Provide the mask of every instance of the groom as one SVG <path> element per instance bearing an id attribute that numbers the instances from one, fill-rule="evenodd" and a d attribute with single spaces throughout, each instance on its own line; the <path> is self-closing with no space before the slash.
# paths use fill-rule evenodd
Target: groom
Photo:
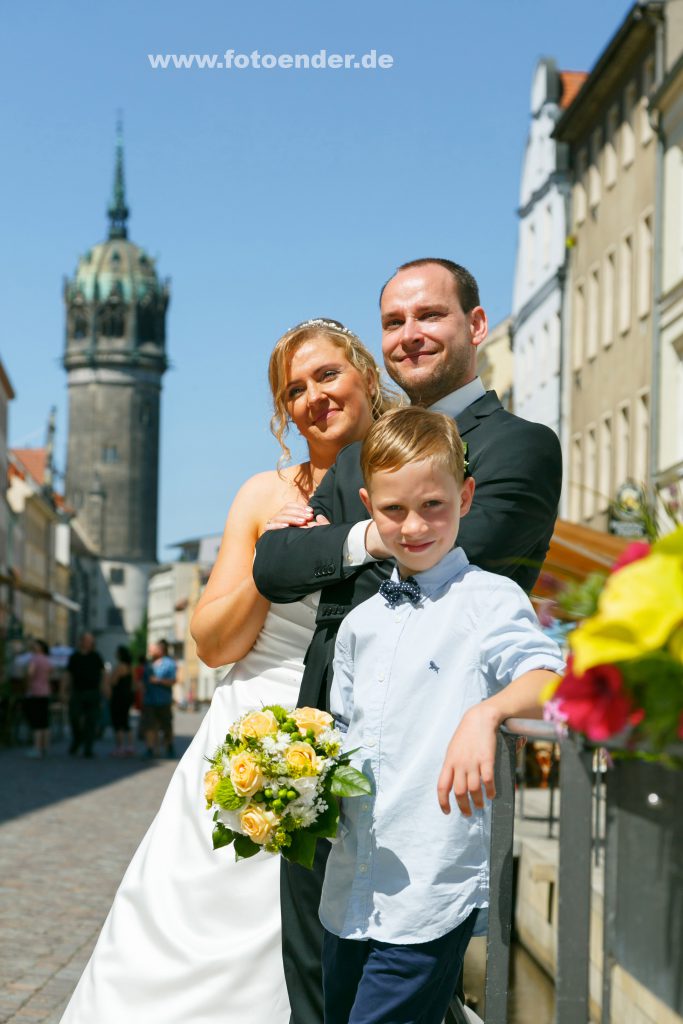
<path id="1" fill-rule="evenodd" d="M 536 581 L 552 535 L 561 490 L 561 454 L 558 439 L 549 428 L 520 419 L 504 410 L 495 392 L 486 392 L 476 373 L 477 348 L 487 336 L 487 317 L 480 304 L 477 283 L 465 268 L 448 260 L 425 259 L 403 264 L 385 286 L 380 297 L 383 355 L 387 373 L 405 392 L 412 403 L 452 415 L 468 448 L 469 467 L 477 485 L 471 510 L 461 523 L 458 542 L 474 565 L 512 578 L 528 592 Z M 335 638 L 340 622 L 351 609 L 374 594 L 392 567 L 382 560 L 387 555 L 358 495 L 362 482 L 359 461 L 359 442 L 344 449 L 310 502 L 315 514 L 324 516 L 331 524 L 309 529 L 288 528 L 265 533 L 257 543 L 253 574 L 258 589 L 271 601 L 288 603 L 322 588 L 315 632 L 309 649 L 298 704 L 327 709 Z M 283 861 L 281 885 L 284 963 L 292 1013 L 291 1024 L 321 1024 L 323 1019 L 321 960 L 322 928 L 317 917 L 327 847 L 320 843 L 313 872 Z"/>

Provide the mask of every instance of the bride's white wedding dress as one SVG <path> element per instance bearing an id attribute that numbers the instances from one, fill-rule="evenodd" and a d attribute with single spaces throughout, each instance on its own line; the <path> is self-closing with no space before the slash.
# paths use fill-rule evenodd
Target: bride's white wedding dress
<path id="1" fill-rule="evenodd" d="M 279 857 L 262 855 L 236 863 L 231 846 L 214 852 L 210 838 L 213 824 L 203 798 L 204 760 L 224 739 L 228 726 L 247 710 L 272 702 L 295 706 L 303 670 L 303 657 L 313 632 L 317 594 L 301 602 L 272 606 L 254 647 L 216 690 L 209 710 L 173 776 L 158 813 L 128 867 L 91 958 L 65 1012 L 61 1024 L 288 1024 L 289 1008 L 282 965 L 279 890 Z"/>

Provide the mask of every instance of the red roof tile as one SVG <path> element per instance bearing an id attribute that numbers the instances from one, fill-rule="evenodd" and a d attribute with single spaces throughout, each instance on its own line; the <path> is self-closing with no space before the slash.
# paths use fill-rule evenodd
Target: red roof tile
<path id="1" fill-rule="evenodd" d="M 11 452 L 37 484 L 41 487 L 44 483 L 47 458 L 47 452 L 45 448 L 28 448 L 24 449 L 14 448 Z"/>
<path id="2" fill-rule="evenodd" d="M 559 72 L 562 86 L 562 90 L 560 102 L 561 109 L 566 109 L 570 106 L 584 82 L 588 76 L 588 72 L 564 71 Z"/>

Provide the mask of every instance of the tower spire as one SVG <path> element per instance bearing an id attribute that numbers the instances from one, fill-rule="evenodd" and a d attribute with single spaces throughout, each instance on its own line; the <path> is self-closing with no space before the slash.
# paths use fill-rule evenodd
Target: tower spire
<path id="1" fill-rule="evenodd" d="M 127 238 L 127 220 L 129 212 L 125 199 L 125 188 L 123 158 L 123 126 L 122 115 L 118 113 L 116 129 L 116 148 L 114 181 L 111 201 L 108 208 L 108 215 L 110 220 L 109 239 Z"/>

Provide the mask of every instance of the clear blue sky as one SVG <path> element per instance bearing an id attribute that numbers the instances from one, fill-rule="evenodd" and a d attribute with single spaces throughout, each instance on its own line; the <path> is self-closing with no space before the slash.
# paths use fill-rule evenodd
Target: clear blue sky
<path id="1" fill-rule="evenodd" d="M 352 0 L 335 5 L 319 0 L 253 0 L 247 5 L 228 0 L 118 0 L 113 5 L 74 0 L 54 5 L 28 0 L 4 9 L 1 78 L 5 107 L 0 271 L 4 295 L 2 357 L 18 395 L 10 410 L 10 440 L 15 445 L 42 445 L 49 406 L 58 407 L 58 445 L 63 454 L 67 419 L 66 378 L 60 364 L 64 332 L 62 279 L 74 272 L 78 257 L 106 234 L 117 108 L 124 111 L 129 236 L 158 258 L 158 271 L 172 280 L 167 347 L 172 364 L 163 392 L 159 557 L 165 558 L 170 541 L 221 530 L 231 498 L 247 475 L 274 465 L 279 451 L 268 431 L 267 355 L 278 336 L 298 320 L 319 314 L 343 320 L 379 354 L 377 289 L 399 262 L 425 255 L 445 255 L 466 264 L 476 274 L 492 323 L 507 315 L 511 301 L 519 177 L 528 124 L 531 77 L 540 56 L 553 56 L 562 69 L 589 69 L 631 5 L 624 0 L 468 0 L 371 0 Z M 147 53 L 220 53 L 229 48 L 248 53 L 365 52 L 372 49 L 394 56 L 395 66 L 385 71 L 151 70 Z"/>

